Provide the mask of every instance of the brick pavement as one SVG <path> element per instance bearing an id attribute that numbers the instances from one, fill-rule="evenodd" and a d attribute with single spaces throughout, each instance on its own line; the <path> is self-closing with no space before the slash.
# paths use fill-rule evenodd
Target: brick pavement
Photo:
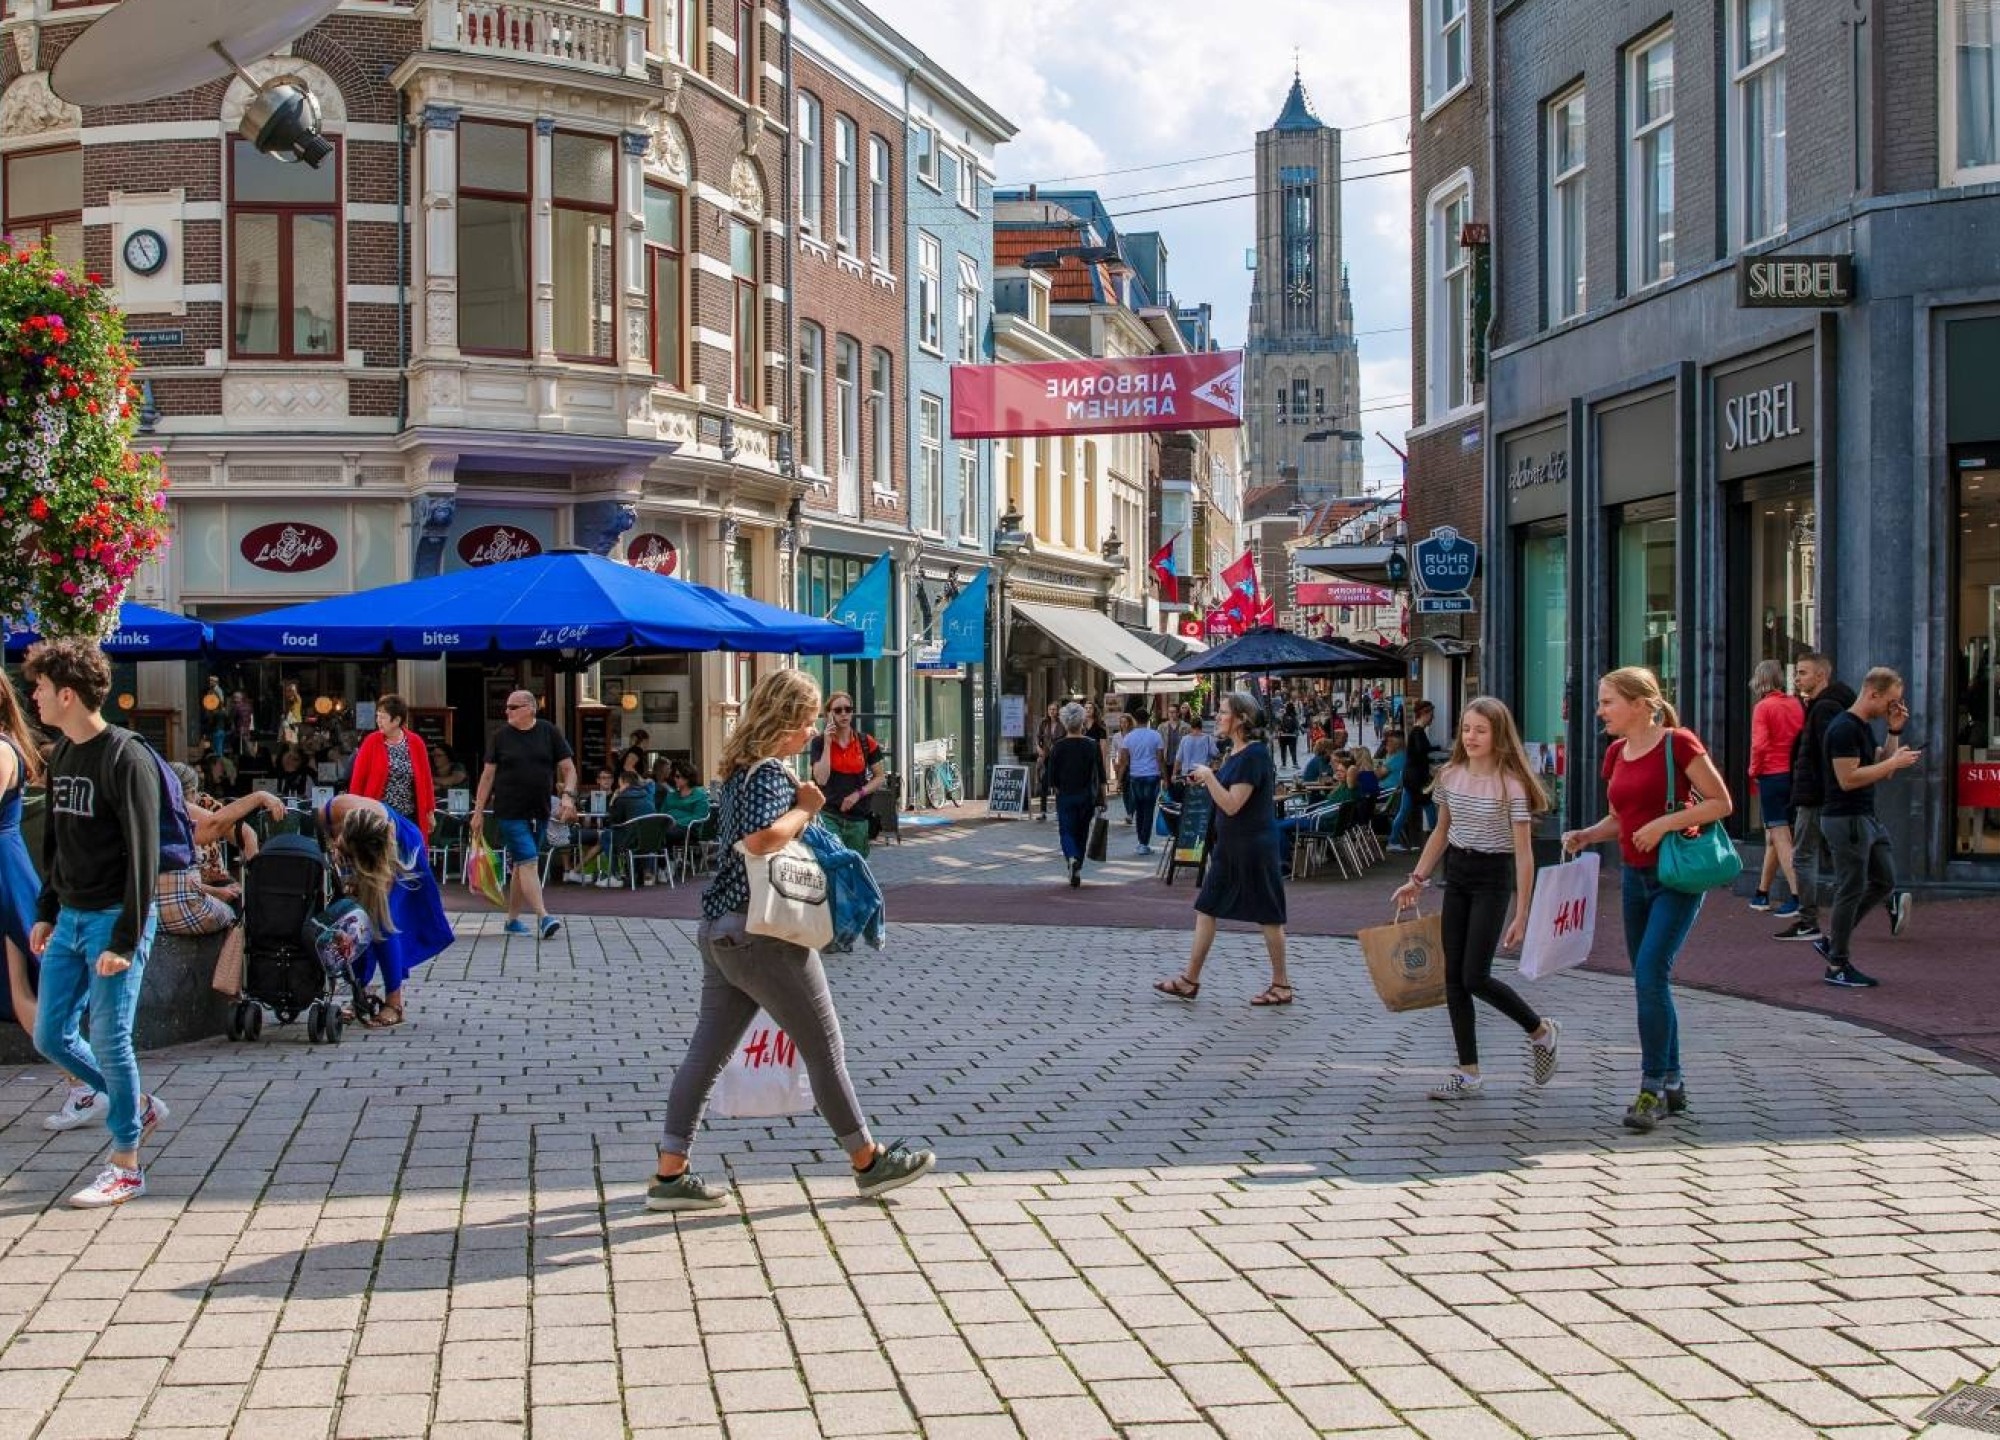
<path id="1" fill-rule="evenodd" d="M 1522 1046 L 1488 1021 L 1490 1093 L 1450 1110 L 1422 1098 L 1449 1048 L 1440 1014 L 1387 1017 L 1371 1002 L 1351 943 L 1307 938 L 1296 946 L 1297 1006 L 1256 1012 L 1241 1002 L 1262 983 L 1254 939 L 1226 935 L 1200 1002 L 1182 1006 L 1144 990 L 1180 933 L 900 924 L 892 952 L 833 962 L 858 1084 L 881 1134 L 935 1143 L 941 1170 L 886 1205 L 855 1199 L 818 1119 L 713 1125 L 697 1158 L 739 1188 L 741 1209 L 674 1222 L 640 1207 L 663 1091 L 691 1020 L 695 967 L 686 923 L 616 916 L 577 921 L 552 945 L 504 939 L 487 915 L 422 979 L 409 1028 L 313 1049 L 293 1030 L 154 1054 L 148 1076 L 177 1107 L 149 1171 L 155 1193 L 114 1215 L 49 1209 L 99 1162 L 100 1134 L 47 1135 L 48 1070 L 9 1073 L 0 1093 L 0 1436 L 494 1437 L 1125 1436 L 1902 1436 L 1943 1389 L 2000 1364 L 1999 1078 L 1853 1026 L 1716 996 L 1684 997 L 1693 1115 L 1644 1138 L 1612 1128 L 1636 1062 L 1628 985 L 1611 975 L 1567 975 L 1536 992 L 1568 1023 L 1566 1067 L 1548 1090 L 1524 1089 Z"/>

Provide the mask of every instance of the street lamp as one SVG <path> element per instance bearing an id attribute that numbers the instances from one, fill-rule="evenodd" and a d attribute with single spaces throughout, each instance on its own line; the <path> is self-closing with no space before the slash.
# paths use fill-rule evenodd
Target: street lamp
<path id="1" fill-rule="evenodd" d="M 991 649 L 990 684 L 992 699 L 989 732 L 989 765 L 999 763 L 1003 717 L 1002 709 L 1006 620 L 1006 593 L 1007 571 L 1018 558 L 1032 551 L 1032 537 L 1022 529 L 1023 518 L 1015 498 L 1010 496 L 1006 510 L 998 518 L 992 546 L 998 583 L 992 587 L 993 624 Z"/>
<path id="2" fill-rule="evenodd" d="M 1108 562 L 1118 559 L 1122 551 L 1122 544 L 1114 525 L 1103 540 L 1100 549 L 1101 557 Z"/>

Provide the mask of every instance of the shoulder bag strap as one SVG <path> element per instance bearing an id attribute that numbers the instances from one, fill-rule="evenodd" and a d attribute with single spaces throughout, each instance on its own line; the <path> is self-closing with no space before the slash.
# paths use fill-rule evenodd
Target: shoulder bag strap
<path id="1" fill-rule="evenodd" d="M 1675 761 L 1673 748 L 1675 736 L 1674 730 L 1670 728 L 1662 742 L 1667 751 L 1666 760 L 1667 785 L 1666 792 L 1666 813 L 1670 814 L 1678 809 Z"/>

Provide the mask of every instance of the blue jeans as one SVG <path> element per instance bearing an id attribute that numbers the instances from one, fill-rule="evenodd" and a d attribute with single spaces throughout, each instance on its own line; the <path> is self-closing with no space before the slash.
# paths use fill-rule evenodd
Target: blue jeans
<path id="1" fill-rule="evenodd" d="M 1392 822 L 1389 838 L 1390 845 L 1404 845 L 1410 843 L 1406 838 L 1407 827 L 1414 813 L 1420 808 L 1423 813 L 1423 825 L 1425 829 L 1434 828 L 1437 822 L 1437 811 L 1435 803 L 1424 798 L 1419 791 L 1405 788 L 1401 791 L 1400 805 Z"/>
<path id="2" fill-rule="evenodd" d="M 1124 783 L 1124 790 L 1133 813 L 1138 845 L 1149 847 L 1151 843 L 1155 809 L 1159 796 L 1161 781 L 1159 776 L 1133 776 L 1128 774 Z"/>
<path id="3" fill-rule="evenodd" d="M 106 1123 L 116 1150 L 133 1150 L 140 1138 L 141 1083 L 132 1036 L 146 961 L 155 932 L 156 914 L 150 909 L 129 969 L 109 977 L 97 975 L 96 960 L 108 947 L 120 910 L 82 911 L 63 907 L 42 958 L 36 1049 L 75 1079 L 108 1097 Z M 86 1043 L 79 1029 L 86 1006 L 90 1017 L 90 1037 Z"/>
<path id="4" fill-rule="evenodd" d="M 504 852 L 514 864 L 533 864 L 547 848 L 546 821 L 502 819 L 498 822 Z"/>
<path id="5" fill-rule="evenodd" d="M 1701 909 L 1704 897 L 1670 890 L 1660 883 L 1655 869 L 1626 866 L 1623 871 L 1622 893 L 1625 940 L 1634 976 L 1642 1061 L 1642 1087 L 1657 1093 L 1682 1082 L 1676 1010 L 1671 987 L 1672 967 Z"/>
<path id="6" fill-rule="evenodd" d="M 1091 793 L 1067 794 L 1057 792 L 1057 808 L 1061 849 L 1066 860 L 1080 860 L 1084 858 L 1091 822 L 1097 807 L 1095 798 Z"/>

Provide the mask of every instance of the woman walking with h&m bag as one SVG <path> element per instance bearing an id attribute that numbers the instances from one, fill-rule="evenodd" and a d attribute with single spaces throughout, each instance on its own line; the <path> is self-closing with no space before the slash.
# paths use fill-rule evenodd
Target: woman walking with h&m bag
<path id="1" fill-rule="evenodd" d="M 784 668 L 757 682 L 724 749 L 716 800 L 720 862 L 704 897 L 697 941 L 703 960 L 702 994 L 695 1031 L 671 1087 L 656 1179 L 648 1189 L 648 1208 L 657 1211 L 715 1209 L 727 1204 L 727 1191 L 707 1185 L 688 1168 L 688 1155 L 711 1093 L 761 1007 L 789 1035 L 805 1062 L 817 1105 L 852 1160 L 857 1187 L 864 1197 L 878 1196 L 914 1180 L 934 1166 L 932 1151 L 874 1142 L 848 1076 L 839 1021 L 817 951 L 746 929 L 751 892 L 745 857 L 768 857 L 800 837 L 826 803 L 818 785 L 796 781 L 784 761 L 808 748 L 822 703 L 817 682 L 806 672 Z"/>
<path id="2" fill-rule="evenodd" d="M 1598 687 L 1597 715 L 1611 741 L 1602 768 L 1610 814 L 1594 825 L 1562 835 L 1564 853 L 1616 838 L 1621 850 L 1624 928 L 1635 984 L 1642 1057 L 1641 1089 L 1622 1120 L 1627 1129 L 1650 1132 L 1662 1116 L 1685 1111 L 1688 1101 L 1680 1061 L 1677 1018 L 1671 987 L 1671 969 L 1700 911 L 1704 890 L 1734 878 L 1733 849 L 1718 826 L 1734 809 L 1730 793 L 1699 738 L 1681 727 L 1653 672 L 1642 667 L 1624 667 L 1604 676 Z"/>

